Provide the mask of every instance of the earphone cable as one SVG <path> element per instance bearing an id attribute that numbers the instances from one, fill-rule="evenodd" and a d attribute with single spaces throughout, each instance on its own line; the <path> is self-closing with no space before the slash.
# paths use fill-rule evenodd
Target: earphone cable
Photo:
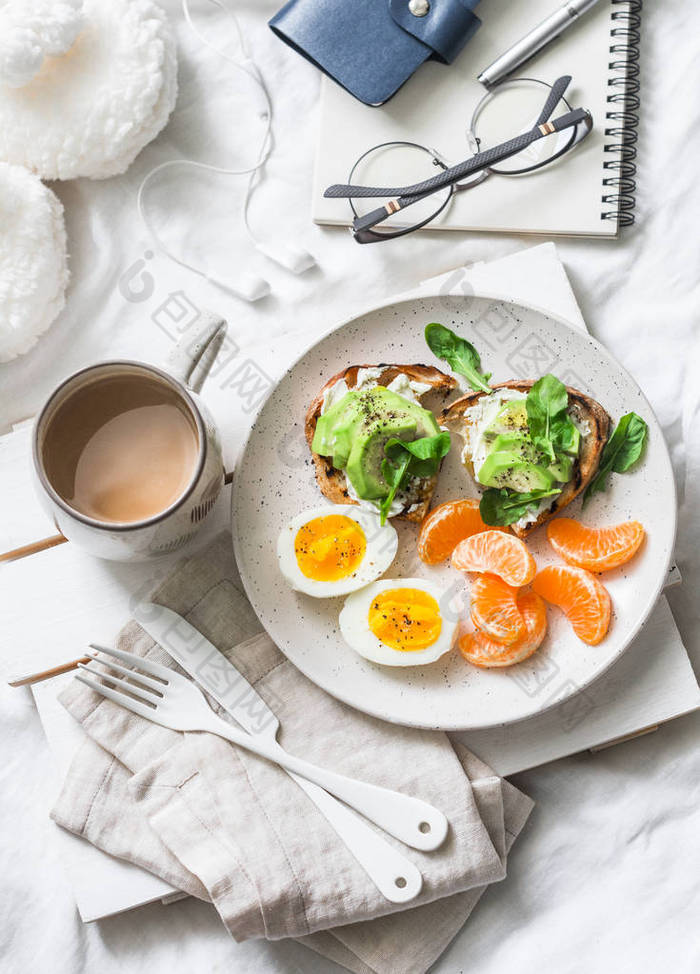
<path id="1" fill-rule="evenodd" d="M 239 169 L 221 167 L 189 159 L 172 159 L 159 164 L 146 175 L 139 186 L 136 203 L 139 215 L 153 241 L 166 256 L 179 265 L 193 271 L 208 280 L 212 279 L 205 271 L 189 263 L 164 244 L 148 216 L 145 204 L 145 195 L 147 187 L 153 178 L 166 169 L 178 166 L 188 166 L 196 169 L 225 175 L 248 176 L 242 209 L 244 226 L 253 244 L 259 244 L 249 227 L 248 210 L 255 182 L 273 149 L 272 124 L 272 103 L 268 90 L 256 65 L 248 53 L 237 17 L 221 0 L 208 0 L 221 9 L 233 22 L 239 47 L 243 60 L 238 60 L 221 51 L 202 34 L 193 22 L 189 8 L 189 0 L 182 0 L 182 9 L 186 23 L 200 42 L 253 80 L 263 97 L 265 126 L 256 160 L 253 165 Z"/>

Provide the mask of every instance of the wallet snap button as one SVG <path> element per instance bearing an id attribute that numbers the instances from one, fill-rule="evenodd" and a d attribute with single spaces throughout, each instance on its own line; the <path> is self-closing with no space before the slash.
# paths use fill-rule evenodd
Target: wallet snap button
<path id="1" fill-rule="evenodd" d="M 430 9 L 430 3 L 426 0 L 409 0 L 408 7 L 410 13 L 417 17 L 423 17 L 427 15 Z"/>

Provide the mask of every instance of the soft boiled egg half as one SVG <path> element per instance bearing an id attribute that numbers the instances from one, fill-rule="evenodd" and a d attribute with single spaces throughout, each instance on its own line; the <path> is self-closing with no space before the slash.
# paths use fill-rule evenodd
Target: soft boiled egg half
<path id="1" fill-rule="evenodd" d="M 328 505 L 304 511 L 293 519 L 282 529 L 278 539 L 277 551 L 281 572 L 293 589 L 314 597 L 323 598 L 344 595 L 362 588 L 381 576 L 392 563 L 397 553 L 398 539 L 395 528 L 390 524 L 381 525 L 379 515 L 354 505 Z"/>
<path id="2" fill-rule="evenodd" d="M 382 579 L 349 596 L 340 614 L 339 622 L 342 635 L 351 648 L 370 661 L 388 666 L 412 666 L 432 663 L 452 648 L 456 635 L 458 622 L 444 616 L 447 600 L 445 592 L 435 584 L 420 578 Z"/>

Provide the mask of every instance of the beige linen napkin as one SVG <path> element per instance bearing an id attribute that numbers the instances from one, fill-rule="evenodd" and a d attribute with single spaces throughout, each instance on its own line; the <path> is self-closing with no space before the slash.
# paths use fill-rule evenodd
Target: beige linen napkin
<path id="1" fill-rule="evenodd" d="M 177 732 L 157 726 L 115 705 L 76 682 L 65 690 L 60 700 L 84 728 L 89 738 L 76 756 L 52 815 L 56 822 L 109 853 L 141 865 L 187 893 L 213 903 L 234 939 L 293 937 L 358 974 L 423 974 L 456 934 L 488 883 L 504 878 L 507 853 L 530 813 L 533 802 L 444 734 L 394 726 L 352 710 L 315 686 L 286 660 L 263 631 L 240 585 L 228 535 L 222 535 L 199 555 L 183 562 L 152 596 L 184 616 L 234 662 L 278 716 L 282 726 L 280 740 L 287 749 L 321 765 L 421 797 L 443 810 L 451 823 L 448 838 L 438 852 L 422 853 L 395 843 L 418 866 L 424 877 L 423 891 L 410 910 L 389 902 L 381 895 L 304 792 L 281 769 L 210 734 Z M 133 620 L 123 628 L 116 645 L 178 668 Z"/>

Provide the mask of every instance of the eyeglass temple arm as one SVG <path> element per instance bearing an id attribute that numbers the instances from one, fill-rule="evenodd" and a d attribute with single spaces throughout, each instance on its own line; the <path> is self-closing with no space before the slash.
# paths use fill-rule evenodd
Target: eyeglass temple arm
<path id="1" fill-rule="evenodd" d="M 346 196 L 359 197 L 390 196 L 397 193 L 401 195 L 382 206 L 353 221 L 355 231 L 368 229 L 395 213 L 432 194 L 445 186 L 450 185 L 479 170 L 515 155 L 539 139 L 584 122 L 590 123 L 590 113 L 584 109 L 576 109 L 561 116 L 552 122 L 543 123 L 530 131 L 477 155 L 424 182 L 398 190 L 367 187 L 336 187 L 343 192 L 330 194 L 335 187 L 329 187 L 324 196 L 332 195 L 341 198 Z"/>
<path id="2" fill-rule="evenodd" d="M 535 141 L 551 133 L 579 124 L 589 113 L 583 109 L 578 109 L 561 116 L 553 122 L 546 122 L 501 144 L 484 151 L 422 182 L 402 187 L 371 187 L 348 184 L 335 184 L 325 189 L 324 198 L 363 198 L 422 195 L 433 192 L 488 166 L 504 160 L 521 151 Z"/>
<path id="3" fill-rule="evenodd" d="M 567 88 L 571 81 L 571 76 L 566 75 L 557 79 L 552 86 L 541 112 L 535 123 L 536 127 L 537 126 L 546 122 L 550 119 L 552 113 L 563 96 Z"/>
<path id="4" fill-rule="evenodd" d="M 364 187 L 353 184 L 333 184 L 324 191 L 324 198 L 358 198 L 380 196 L 395 196 L 415 193 L 422 184 L 416 184 L 408 186 L 388 188 L 384 187 Z M 549 120 L 552 112 L 562 97 L 571 80 L 571 76 L 562 76 L 554 82 L 535 124 L 535 128 Z M 441 177 L 447 177 L 447 183 L 453 181 L 450 177 L 456 167 L 442 171 Z M 510 142 L 506 142 L 492 148 L 489 152 L 497 152 L 502 149 L 506 149 Z M 480 153 L 473 157 L 471 162 L 482 159 L 485 153 Z M 503 155 L 491 161 L 501 161 L 509 156 Z M 476 168 L 483 168 L 489 163 L 484 163 Z"/>

